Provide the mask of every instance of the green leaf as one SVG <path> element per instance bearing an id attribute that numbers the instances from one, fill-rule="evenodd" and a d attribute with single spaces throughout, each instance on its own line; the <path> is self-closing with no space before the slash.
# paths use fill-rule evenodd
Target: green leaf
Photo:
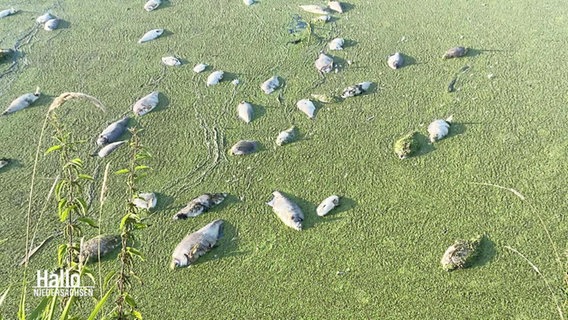
<path id="1" fill-rule="evenodd" d="M 120 223 L 119 230 L 123 230 L 128 221 L 130 217 L 130 214 L 125 215 L 123 218 L 122 218 Z"/>
<path id="2" fill-rule="evenodd" d="M 132 310 L 131 314 L 137 319 L 139 320 L 143 320 L 142 315 L 139 311 L 135 310 Z"/>
<path id="3" fill-rule="evenodd" d="M 80 168 L 84 167 L 83 166 L 83 163 L 81 159 L 77 158 L 75 158 L 70 161 L 70 162 Z"/>
<path id="4" fill-rule="evenodd" d="M 136 166 L 134 170 L 136 171 L 141 170 L 150 169 L 150 167 L 145 165 L 138 165 L 140 166 Z"/>
<path id="5" fill-rule="evenodd" d="M 50 153 L 54 151 L 60 150 L 63 146 L 61 145 L 56 145 L 52 146 L 46 150 L 44 155 L 48 155 Z"/>
<path id="6" fill-rule="evenodd" d="M 137 249 L 133 247 L 126 247 L 126 251 L 129 252 L 132 256 L 136 256 L 140 258 L 143 262 L 144 260 L 144 258 L 141 252 Z"/>
<path id="7" fill-rule="evenodd" d="M 84 216 L 77 218 L 78 221 L 86 223 L 90 226 L 94 228 L 98 228 L 98 225 L 97 225 L 95 220 L 91 218 Z"/>
<path id="8" fill-rule="evenodd" d="M 95 179 L 91 176 L 86 174 L 80 174 L 77 176 L 81 179 L 87 180 L 91 180 L 91 181 Z"/>
<path id="9" fill-rule="evenodd" d="M 89 316 L 90 317 L 86 320 L 95 320 L 98 314 L 101 310 L 110 296 L 114 288 L 112 286 L 106 293 L 97 303 Z"/>
<path id="10" fill-rule="evenodd" d="M 23 283 L 23 287 L 19 305 L 17 315 L 19 320 L 25 320 L 26 316 L 25 315 L 25 306 L 26 288 L 27 288 L 26 284 L 26 280 L 24 278 Z"/>
<path id="11" fill-rule="evenodd" d="M 40 303 L 32 312 L 29 317 L 30 320 L 40 319 L 40 315 L 46 312 L 50 299 L 52 299 L 55 297 L 51 297 L 47 296 L 42 299 Z M 23 319 L 20 315 L 20 319 L 22 320 L 26 319 L 24 314 Z"/>
<path id="12" fill-rule="evenodd" d="M 60 221 L 63 222 L 67 219 L 70 213 L 75 207 L 74 204 L 73 206 L 69 206 L 64 209 L 59 215 Z"/>
<path id="13" fill-rule="evenodd" d="M 115 172 L 116 175 L 126 174 L 130 172 L 129 169 L 122 169 Z"/>
<path id="14" fill-rule="evenodd" d="M 71 307 L 71 306 L 76 298 L 76 296 L 70 296 L 61 315 L 60 320 L 68 320 L 69 318 L 69 314 Z"/>
<path id="15" fill-rule="evenodd" d="M 78 205 L 79 206 L 81 215 L 87 215 L 88 211 L 88 206 L 86 202 L 83 198 L 78 198 L 77 197 L 76 202 Z"/>
<path id="16" fill-rule="evenodd" d="M 10 289 L 10 286 L 9 286 L 2 295 L 1 297 L 0 295 L 0 307 L 2 306 L 8 293 Z"/>
<path id="17" fill-rule="evenodd" d="M 130 294 L 126 293 L 125 294 L 124 299 L 126 303 L 132 307 L 132 308 L 136 308 L 137 306 L 137 305 L 134 299 Z"/>
<path id="18" fill-rule="evenodd" d="M 110 271 L 105 277 L 103 284 L 103 288 L 106 288 L 108 286 L 110 282 L 116 274 L 116 271 Z"/>
<path id="19" fill-rule="evenodd" d="M 60 266 L 61 267 L 63 265 L 64 255 L 68 247 L 67 244 L 62 244 L 58 246 L 57 255 L 58 262 L 58 266 Z"/>

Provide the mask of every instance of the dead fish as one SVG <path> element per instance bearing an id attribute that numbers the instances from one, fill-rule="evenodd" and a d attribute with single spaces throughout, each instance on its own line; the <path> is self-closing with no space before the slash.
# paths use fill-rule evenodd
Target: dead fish
<path id="1" fill-rule="evenodd" d="M 458 77 L 454 77 L 450 82 L 447 89 L 449 93 L 454 92 L 455 90 L 455 85 L 458 79 Z"/>
<path id="2" fill-rule="evenodd" d="M 407 134 L 395 141 L 394 146 L 394 152 L 401 160 L 409 157 L 416 153 L 420 149 L 420 145 L 417 139 L 418 133 L 414 131 Z"/>
<path id="3" fill-rule="evenodd" d="M 148 12 L 152 11 L 159 7 L 160 4 L 161 6 L 161 0 L 150 0 L 146 2 L 144 6 L 144 9 Z"/>
<path id="4" fill-rule="evenodd" d="M 196 65 L 195 65 L 193 69 L 194 72 L 199 73 L 200 73 L 205 70 L 208 66 L 209 65 L 201 63 Z"/>
<path id="5" fill-rule="evenodd" d="M 308 12 L 316 14 L 320 14 L 325 15 L 329 14 L 329 12 L 325 7 L 318 5 L 300 5 L 300 8 L 305 11 Z"/>
<path id="6" fill-rule="evenodd" d="M 468 267 L 474 261 L 478 254 L 483 235 L 474 238 L 469 240 L 458 240 L 444 252 L 443 256 L 440 262 L 442 264 L 442 268 L 447 271 L 451 271 L 455 269 L 459 269 Z"/>
<path id="7" fill-rule="evenodd" d="M 138 43 L 142 43 L 150 41 L 155 39 L 159 37 L 164 33 L 164 29 L 154 29 L 145 33 L 138 41 Z"/>
<path id="8" fill-rule="evenodd" d="M 206 193 L 190 201 L 186 206 L 176 213 L 173 217 L 174 220 L 186 219 L 190 217 L 195 217 L 209 210 L 216 205 L 220 204 L 227 196 L 227 193 L 213 193 L 215 194 Z"/>
<path id="9" fill-rule="evenodd" d="M 402 67 L 403 63 L 404 62 L 403 57 L 400 52 L 397 52 L 392 55 L 388 57 L 387 62 L 388 66 L 391 68 L 396 70 L 397 69 L 401 67 Z"/>
<path id="10" fill-rule="evenodd" d="M 333 68 L 333 58 L 330 57 L 323 53 L 320 53 L 319 57 L 318 58 L 315 62 L 315 66 L 318 71 L 324 73 L 330 73 Z"/>
<path id="11" fill-rule="evenodd" d="M 128 123 L 130 119 L 129 117 L 125 117 L 121 119 L 112 123 L 108 126 L 103 131 L 99 136 L 96 142 L 98 146 L 103 146 L 103 145 L 114 142 L 126 131 Z"/>
<path id="12" fill-rule="evenodd" d="M 29 106 L 34 102 L 40 97 L 40 92 L 38 86 L 35 93 L 27 93 L 23 95 L 20 96 L 10 103 L 10 104 L 6 110 L 1 114 L 0 115 L 5 115 L 10 114 L 23 109 Z"/>
<path id="13" fill-rule="evenodd" d="M 335 38 L 328 45 L 330 50 L 343 50 L 344 40 L 343 38 Z"/>
<path id="14" fill-rule="evenodd" d="M 159 93 L 156 91 L 151 92 L 151 93 L 140 99 L 133 105 L 133 111 L 136 115 L 141 116 L 142 116 L 153 110 L 158 104 L 159 102 Z"/>
<path id="15" fill-rule="evenodd" d="M 245 101 L 241 101 L 237 107 L 238 116 L 245 122 L 248 123 L 252 121 L 253 115 L 253 109 L 251 104 Z"/>
<path id="16" fill-rule="evenodd" d="M 59 24 L 60 20 L 56 18 L 54 18 L 45 22 L 44 26 L 44 30 L 48 31 L 52 31 L 56 29 L 58 29 L 57 28 Z"/>
<path id="17" fill-rule="evenodd" d="M 321 202 L 319 206 L 317 207 L 316 212 L 318 216 L 324 216 L 337 206 L 339 205 L 339 196 L 336 195 L 332 195 Z"/>
<path id="18" fill-rule="evenodd" d="M 83 242 L 80 246 L 79 262 L 82 264 L 86 264 L 93 261 L 98 261 L 99 257 L 102 258 L 121 246 L 121 237 L 118 235 L 99 235 L 87 241 Z"/>
<path id="19" fill-rule="evenodd" d="M 295 139 L 296 135 L 296 130 L 295 126 L 292 126 L 292 127 L 279 133 L 276 139 L 276 144 L 279 146 L 292 142 Z"/>
<path id="20" fill-rule="evenodd" d="M 345 98 L 357 96 L 367 92 L 372 84 L 372 82 L 365 82 L 357 84 L 356 85 L 345 88 L 342 93 L 341 97 L 345 99 Z"/>
<path id="21" fill-rule="evenodd" d="M 314 103 L 307 99 L 302 99 L 297 102 L 297 105 L 298 109 L 308 116 L 308 118 L 312 119 L 314 118 L 314 114 L 316 109 Z"/>
<path id="22" fill-rule="evenodd" d="M 161 60 L 164 65 L 171 66 L 177 66 L 181 65 L 181 61 L 177 58 L 173 56 L 169 56 L 165 57 L 162 57 Z"/>
<path id="23" fill-rule="evenodd" d="M 135 198 L 132 202 L 136 207 L 149 210 L 155 207 L 157 203 L 157 198 L 155 194 L 153 193 L 139 193 L 137 198 Z"/>
<path id="24" fill-rule="evenodd" d="M 249 6 L 255 3 L 255 1 L 253 0 L 243 0 L 244 4 L 248 6 Z"/>
<path id="25" fill-rule="evenodd" d="M 435 120 L 431 123 L 430 123 L 427 129 L 429 136 L 430 142 L 433 143 L 436 141 L 441 139 L 447 135 L 449 131 L 451 123 L 453 119 L 453 115 L 444 120 L 440 119 Z"/>
<path id="26" fill-rule="evenodd" d="M 224 75 L 224 72 L 222 71 L 215 71 L 209 75 L 207 79 L 207 86 L 210 86 L 218 84 L 222 79 Z"/>
<path id="27" fill-rule="evenodd" d="M 304 219 L 304 216 L 299 206 L 287 198 L 278 191 L 274 191 L 272 200 L 266 203 L 267 205 L 271 206 L 273 210 L 281 220 L 285 224 L 290 227 L 298 231 L 302 231 L 302 223 Z"/>
<path id="28" fill-rule="evenodd" d="M 12 8 L 8 9 L 0 11 L 0 19 L 16 13 L 19 10 L 13 9 L 15 8 Z"/>
<path id="29" fill-rule="evenodd" d="M 101 148 L 97 154 L 100 158 L 102 158 L 108 155 L 114 151 L 116 149 L 123 144 L 127 142 L 127 140 L 122 140 L 124 141 L 119 141 L 112 143 L 108 144 L 102 148 Z"/>
<path id="30" fill-rule="evenodd" d="M 235 145 L 234 144 L 230 150 L 230 154 L 233 155 L 247 155 L 256 152 L 258 148 L 258 144 L 256 141 L 246 140 L 240 140 Z"/>
<path id="31" fill-rule="evenodd" d="M 328 1 L 328 8 L 334 11 L 339 13 L 343 13 L 343 9 L 341 3 L 338 1 Z"/>
<path id="32" fill-rule="evenodd" d="M 36 18 L 36 22 L 39 24 L 43 24 L 50 20 L 56 18 L 48 12 Z"/>
<path id="33" fill-rule="evenodd" d="M 235 87 L 236 86 L 240 84 L 240 80 L 239 79 L 235 79 L 231 81 L 231 85 L 232 83 Z"/>
<path id="34" fill-rule="evenodd" d="M 7 158 L 0 158 L 0 169 L 6 166 L 10 163 L 11 160 Z"/>
<path id="35" fill-rule="evenodd" d="M 280 83 L 278 77 L 279 76 L 274 76 L 272 77 L 261 84 L 261 88 L 265 94 L 269 94 L 276 90 L 280 85 Z"/>
<path id="36" fill-rule="evenodd" d="M 463 47 L 459 46 L 460 47 L 455 47 L 447 50 L 445 54 L 443 55 L 443 59 L 447 59 L 461 57 L 465 56 L 467 54 L 468 48 Z"/>
<path id="37" fill-rule="evenodd" d="M 186 236 L 176 247 L 172 255 L 172 260 L 170 266 L 171 269 L 188 266 L 195 262 L 197 259 L 212 249 L 216 244 L 218 240 L 222 237 L 224 220 L 215 220 L 197 231 Z"/>

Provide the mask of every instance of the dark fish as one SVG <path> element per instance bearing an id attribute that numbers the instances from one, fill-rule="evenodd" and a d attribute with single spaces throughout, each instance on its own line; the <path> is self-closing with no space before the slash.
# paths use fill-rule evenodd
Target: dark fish
<path id="1" fill-rule="evenodd" d="M 130 119 L 129 117 L 125 117 L 121 119 L 110 124 L 99 136 L 97 140 L 97 145 L 101 146 L 117 141 L 120 136 L 126 131 L 128 123 Z"/>
<path id="2" fill-rule="evenodd" d="M 10 164 L 11 160 L 7 158 L 0 158 L 0 169 Z"/>
<path id="3" fill-rule="evenodd" d="M 217 193 L 213 194 L 207 193 L 190 201 L 187 206 L 178 211 L 173 217 L 174 220 L 186 219 L 189 217 L 195 217 L 207 211 L 216 205 L 220 204 L 226 197 L 228 193 Z"/>
<path id="4" fill-rule="evenodd" d="M 454 77 L 449 84 L 447 89 L 450 93 L 455 91 L 455 88 L 454 87 L 456 83 L 458 78 L 456 77 Z"/>
<path id="5" fill-rule="evenodd" d="M 466 55 L 468 50 L 467 48 L 463 47 L 459 46 L 461 47 L 455 47 L 448 50 L 446 52 L 443 57 L 445 59 L 461 57 Z"/>
<path id="6" fill-rule="evenodd" d="M 121 237 L 118 235 L 99 235 L 85 242 L 81 245 L 79 257 L 79 263 L 86 264 L 92 261 L 96 261 L 101 257 L 105 256 L 121 246 Z"/>
<path id="7" fill-rule="evenodd" d="M 244 140 L 242 140 L 238 142 L 230 149 L 230 154 L 235 155 L 247 155 L 256 152 L 258 148 L 258 145 L 256 141 Z"/>
<path id="8" fill-rule="evenodd" d="M 366 92 L 370 87 L 372 83 L 373 82 L 363 82 L 349 87 L 345 89 L 344 90 L 341 96 L 341 97 L 345 99 L 345 98 L 357 96 L 362 94 Z"/>
<path id="9" fill-rule="evenodd" d="M 223 220 L 215 220 L 197 231 L 186 236 L 176 247 L 172 255 L 172 260 L 170 266 L 171 269 L 188 266 L 195 262 L 198 258 L 212 249 L 223 234 Z"/>

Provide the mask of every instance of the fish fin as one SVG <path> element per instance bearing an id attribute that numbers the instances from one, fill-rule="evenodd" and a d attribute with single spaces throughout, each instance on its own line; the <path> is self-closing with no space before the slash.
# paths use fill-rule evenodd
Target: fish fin
<path id="1" fill-rule="evenodd" d="M 449 117 L 444 120 L 449 124 L 451 124 L 453 121 L 453 115 L 450 115 Z"/>

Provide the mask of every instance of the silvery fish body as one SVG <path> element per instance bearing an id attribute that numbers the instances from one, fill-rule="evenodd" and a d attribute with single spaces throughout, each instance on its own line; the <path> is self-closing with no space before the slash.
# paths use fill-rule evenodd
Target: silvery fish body
<path id="1" fill-rule="evenodd" d="M 256 152 L 258 148 L 258 145 L 256 141 L 246 140 L 240 140 L 242 141 L 238 141 L 235 145 L 234 144 L 230 150 L 230 154 L 235 155 L 247 155 Z"/>
<path id="2" fill-rule="evenodd" d="M 238 116 L 245 122 L 248 123 L 252 121 L 253 115 L 253 109 L 251 104 L 245 101 L 242 101 L 237 107 Z"/>
<path id="3" fill-rule="evenodd" d="M 193 71 L 197 73 L 202 73 L 200 72 L 204 71 L 208 66 L 209 65 L 202 63 L 195 65 L 193 69 Z"/>
<path id="4" fill-rule="evenodd" d="M 343 13 L 343 9 L 341 3 L 338 1 L 328 1 L 328 8 L 334 11 L 339 13 Z"/>
<path id="5" fill-rule="evenodd" d="M 280 83 L 278 77 L 279 76 L 274 76 L 272 77 L 261 84 L 261 88 L 265 94 L 269 94 L 276 90 L 280 85 Z"/>
<path id="6" fill-rule="evenodd" d="M 360 95 L 364 93 L 369 89 L 372 84 L 372 82 L 364 82 L 353 86 L 351 86 L 345 89 L 344 90 L 341 96 L 343 98 L 353 97 L 356 96 Z"/>
<path id="7" fill-rule="evenodd" d="M 212 249 L 216 244 L 218 240 L 222 237 L 223 227 L 224 220 L 215 220 L 197 231 L 186 236 L 176 247 L 172 255 L 172 260 L 170 266 L 171 270 L 180 267 L 185 267 L 192 264 L 200 257 Z"/>
<path id="8" fill-rule="evenodd" d="M 150 41 L 155 39 L 159 37 L 163 34 L 164 30 L 165 29 L 154 29 L 145 33 L 138 41 L 138 43 L 142 43 Z"/>
<path id="9" fill-rule="evenodd" d="M 136 198 L 131 202 L 137 207 L 143 209 L 151 209 L 155 207 L 157 203 L 157 198 L 155 194 L 153 193 L 140 193 L 137 198 Z"/>
<path id="10" fill-rule="evenodd" d="M 403 58 L 400 52 L 397 52 L 392 55 L 388 57 L 387 62 L 388 66 L 393 69 L 397 69 L 403 66 Z"/>
<path id="11" fill-rule="evenodd" d="M 13 8 L 9 8 L 11 9 L 8 9 L 0 11 L 0 19 L 16 13 L 17 11 L 17 10 Z"/>
<path id="12" fill-rule="evenodd" d="M 332 58 L 328 56 L 321 52 L 318 58 L 315 62 L 315 66 L 318 71 L 324 73 L 330 73 L 333 68 L 333 58 Z"/>
<path id="13" fill-rule="evenodd" d="M 428 130 L 430 142 L 433 143 L 438 140 L 442 139 L 444 137 L 448 134 L 451 123 L 453 119 L 453 116 L 451 116 L 444 120 L 440 119 L 435 120 L 431 123 L 430 123 L 427 130 Z"/>
<path id="14" fill-rule="evenodd" d="M 195 217 L 207 211 L 216 205 L 220 204 L 226 197 L 228 193 L 213 193 L 215 194 L 206 193 L 190 201 L 186 206 L 176 213 L 173 217 L 174 220 L 186 219 L 190 217 Z"/>
<path id="15" fill-rule="evenodd" d="M 329 49 L 332 50 L 343 50 L 344 40 L 343 38 L 334 38 L 329 44 Z"/>
<path id="16" fill-rule="evenodd" d="M 302 99 L 297 102 L 297 105 L 298 109 L 308 116 L 308 118 L 313 119 L 316 110 L 315 106 L 310 100 L 306 99 Z"/>
<path id="17" fill-rule="evenodd" d="M 146 96 L 138 100 L 133 106 L 133 111 L 136 115 L 141 116 L 142 116 L 153 110 L 158 104 L 159 102 L 159 94 L 157 91 L 153 91 L 155 92 L 152 92 Z"/>
<path id="18" fill-rule="evenodd" d="M 144 9 L 149 12 L 154 10 L 159 7 L 160 3 L 161 5 L 161 0 L 150 0 L 146 2 L 144 6 Z"/>
<path id="19" fill-rule="evenodd" d="M 280 146 L 292 142 L 295 138 L 296 135 L 295 132 L 296 131 L 294 126 L 292 126 L 292 127 L 279 133 L 276 139 L 276 144 Z"/>
<path id="20" fill-rule="evenodd" d="M 126 131 L 128 123 L 130 119 L 129 117 L 125 117 L 121 119 L 112 123 L 106 128 L 103 131 L 99 136 L 97 140 L 97 145 L 102 146 L 106 144 L 114 142 Z"/>
<path id="21" fill-rule="evenodd" d="M 215 71 L 209 75 L 207 79 L 207 86 L 210 86 L 218 84 L 222 79 L 224 75 L 224 72 L 222 71 Z"/>
<path id="22" fill-rule="evenodd" d="M 290 227 L 298 231 L 302 231 L 302 223 L 304 219 L 304 216 L 299 206 L 284 196 L 278 191 L 274 191 L 273 194 L 273 199 L 269 202 L 267 202 L 267 205 L 271 206 L 273 210 L 281 220 L 285 224 Z"/>
<path id="23" fill-rule="evenodd" d="M 0 158 L 0 169 L 6 166 L 10 163 L 10 159 L 6 158 Z"/>
<path id="24" fill-rule="evenodd" d="M 39 24 L 43 24 L 50 20 L 56 18 L 48 12 L 44 14 L 38 17 L 37 16 L 36 22 Z"/>
<path id="25" fill-rule="evenodd" d="M 23 109 L 29 106 L 39 98 L 40 94 L 39 89 L 34 93 L 27 93 L 23 95 L 20 96 L 10 103 L 10 104 L 6 110 L 1 114 L 0 115 L 6 115 Z"/>
<path id="26" fill-rule="evenodd" d="M 48 31 L 52 31 L 56 29 L 58 29 L 57 28 L 59 24 L 60 20 L 56 18 L 54 18 L 45 22 L 44 26 L 44 30 Z"/>
<path id="27" fill-rule="evenodd" d="M 79 261 L 83 264 L 86 264 L 93 261 L 98 261 L 100 256 L 101 258 L 105 256 L 121 246 L 121 237 L 118 235 L 100 235 L 82 243 L 80 247 Z"/>
<path id="28" fill-rule="evenodd" d="M 300 5 L 300 8 L 305 11 L 311 13 L 324 15 L 329 14 L 329 12 L 325 7 L 318 5 Z"/>
<path id="29" fill-rule="evenodd" d="M 321 202 L 319 206 L 317 207 L 316 212 L 318 216 L 324 216 L 337 206 L 339 205 L 339 197 L 336 195 L 332 195 Z"/>
<path id="30" fill-rule="evenodd" d="M 460 47 L 449 48 L 443 56 L 444 59 L 447 59 L 461 57 L 466 55 L 468 50 L 467 48 L 459 46 Z"/>
<path id="31" fill-rule="evenodd" d="M 99 150 L 98 155 L 101 159 L 102 158 L 110 154 L 111 153 L 120 146 L 126 142 L 128 141 L 126 140 L 122 140 L 124 141 L 120 141 L 108 144 Z"/>
<path id="32" fill-rule="evenodd" d="M 253 5 L 255 1 L 253 0 L 243 0 L 244 4 L 248 6 L 252 5 L 252 3 Z"/>
<path id="33" fill-rule="evenodd" d="M 162 57 L 161 59 L 163 64 L 169 66 L 177 66 L 181 65 L 181 61 L 177 58 L 173 56 L 169 56 L 165 57 Z"/>

